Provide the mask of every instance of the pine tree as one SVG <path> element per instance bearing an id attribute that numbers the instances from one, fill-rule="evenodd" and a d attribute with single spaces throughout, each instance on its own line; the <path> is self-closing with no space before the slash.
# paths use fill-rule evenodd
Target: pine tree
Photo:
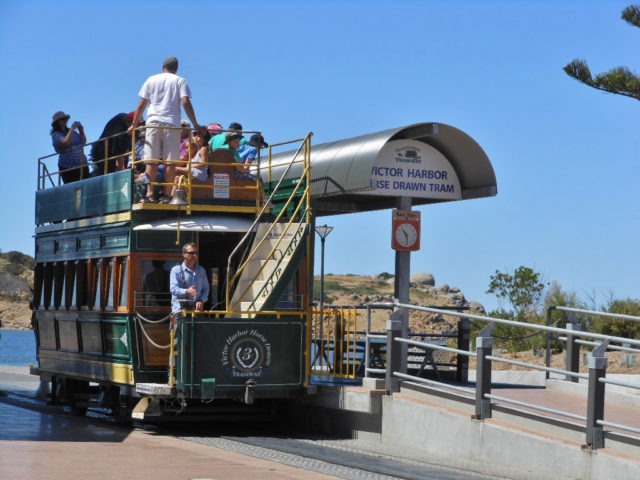
<path id="1" fill-rule="evenodd" d="M 626 96 L 640 100 L 640 77 L 628 68 L 622 66 L 613 68 L 607 72 L 598 74 L 593 78 L 586 61 L 581 59 L 576 59 L 562 68 L 568 75 L 586 85 L 607 92 Z M 640 5 L 630 5 L 622 11 L 621 18 L 632 26 L 640 27 Z"/>

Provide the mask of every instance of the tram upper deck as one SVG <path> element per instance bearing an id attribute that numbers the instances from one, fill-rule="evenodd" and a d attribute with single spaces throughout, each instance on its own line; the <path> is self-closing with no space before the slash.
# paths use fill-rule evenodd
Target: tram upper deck
<path id="1" fill-rule="evenodd" d="M 140 159 L 135 156 L 135 140 L 132 140 L 132 150 L 123 155 L 111 156 L 93 160 L 95 175 L 65 185 L 55 163 L 59 155 L 55 153 L 38 159 L 38 188 L 36 194 L 35 222 L 37 226 L 37 232 L 69 228 L 76 224 L 88 224 L 77 220 L 93 218 L 91 223 L 95 224 L 129 220 L 135 218 L 148 218 L 147 212 L 155 212 L 149 216 L 175 215 L 179 209 L 185 215 L 196 211 L 200 214 L 215 213 L 242 214 L 256 216 L 264 209 L 266 200 L 265 192 L 272 192 L 280 178 L 272 179 L 270 174 L 272 149 L 285 145 L 300 143 L 300 155 L 294 163 L 303 161 L 302 157 L 309 147 L 310 135 L 304 138 L 280 143 L 258 150 L 256 159 L 250 167 L 251 176 L 238 174 L 243 164 L 236 162 L 231 151 L 223 148 L 211 150 L 206 163 L 209 175 L 206 181 L 199 181 L 191 176 L 191 158 L 186 164 L 182 161 L 165 161 L 157 159 Z M 141 203 L 147 186 L 136 174 L 136 167 L 143 167 L 146 162 L 169 165 L 182 164 L 189 167 L 180 188 L 184 191 L 181 204 L 153 203 Z M 131 159 L 129 168 L 117 171 L 107 171 L 116 158 L 125 156 Z M 109 152 L 109 142 L 124 133 L 76 147 L 83 149 L 99 142 L 104 144 L 104 151 Z M 163 188 L 167 196 L 175 184 L 155 180 L 152 184 L 157 188 Z M 266 170 L 268 181 L 263 183 L 260 179 Z M 139 127 L 138 131 L 155 127 Z M 189 146 L 189 158 L 194 154 Z M 83 167 L 76 167 L 82 175 Z M 260 133 L 244 131 L 243 134 Z M 290 184 L 298 179 L 288 179 Z"/>

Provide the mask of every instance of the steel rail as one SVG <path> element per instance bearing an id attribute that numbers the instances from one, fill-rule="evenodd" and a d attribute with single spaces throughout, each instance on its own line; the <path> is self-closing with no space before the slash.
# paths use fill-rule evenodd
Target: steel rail
<path id="1" fill-rule="evenodd" d="M 417 341 L 397 337 L 399 338 L 395 338 L 395 341 L 418 347 L 424 349 L 433 349 L 446 351 L 450 352 L 471 357 L 477 357 L 476 353 L 444 346 Z"/>
<path id="2" fill-rule="evenodd" d="M 607 426 L 611 427 L 625 430 L 640 434 L 640 429 L 639 429 L 625 425 L 615 423 L 602 420 L 596 420 L 597 425 Z"/>
<path id="3" fill-rule="evenodd" d="M 452 389 L 453 390 L 458 391 L 469 394 L 474 394 L 476 390 L 472 389 L 448 384 L 441 382 L 426 379 L 406 374 L 399 372 L 393 372 L 393 375 L 400 378 L 425 384 L 442 388 Z"/>
<path id="4" fill-rule="evenodd" d="M 570 413 L 550 408 L 544 407 L 529 403 L 491 394 L 485 394 L 484 397 L 489 399 L 511 403 L 516 405 L 534 409 L 542 411 L 549 413 L 556 414 L 579 420 L 586 422 L 588 417 Z"/>
<path id="5" fill-rule="evenodd" d="M 428 307 L 424 307 L 399 303 L 395 303 L 397 307 L 417 310 L 440 314 L 489 322 L 493 322 L 499 324 L 509 325 L 524 328 L 528 328 L 555 333 L 571 335 L 581 337 L 587 337 L 611 341 L 619 343 L 628 343 L 640 346 L 640 340 L 627 339 L 627 338 L 580 331 L 578 330 L 570 330 L 542 325 L 521 322 L 465 313 L 444 310 Z"/>
<path id="6" fill-rule="evenodd" d="M 600 312 L 596 311 L 577 308 L 560 306 L 549 307 L 550 309 L 577 313 L 582 313 L 599 316 L 636 321 L 640 322 L 640 317 L 631 315 L 621 314 L 606 312 Z"/>
<path id="7" fill-rule="evenodd" d="M 640 384 L 636 384 L 617 380 L 612 379 L 608 379 L 605 377 L 601 377 L 597 379 L 601 383 L 609 384 L 619 386 L 631 388 L 636 389 L 640 389 Z"/>
<path id="8" fill-rule="evenodd" d="M 484 358 L 493 361 L 495 361 L 518 366 L 526 367 L 547 372 L 561 374 L 583 379 L 588 379 L 590 375 L 586 374 L 576 373 L 569 371 L 560 369 L 522 362 L 517 361 L 489 355 Z"/>

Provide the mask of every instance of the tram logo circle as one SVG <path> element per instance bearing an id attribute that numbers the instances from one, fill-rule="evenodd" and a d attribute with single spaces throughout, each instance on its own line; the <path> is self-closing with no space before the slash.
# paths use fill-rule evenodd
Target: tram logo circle
<path id="1" fill-rule="evenodd" d="M 271 358 L 271 344 L 266 336 L 256 329 L 248 329 L 246 330 L 239 330 L 225 339 L 224 346 L 222 350 L 222 364 L 228 373 L 233 377 L 261 377 L 267 374 L 270 370 Z"/>
<path id="2" fill-rule="evenodd" d="M 264 364 L 265 354 L 264 344 L 253 338 L 242 338 L 233 343 L 230 349 L 231 364 L 237 369 L 244 371 L 250 372 L 258 370 Z"/>

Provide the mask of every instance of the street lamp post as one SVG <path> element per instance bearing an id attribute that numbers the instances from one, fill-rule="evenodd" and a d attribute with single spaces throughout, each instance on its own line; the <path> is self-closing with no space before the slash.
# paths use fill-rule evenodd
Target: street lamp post
<path id="1" fill-rule="evenodd" d="M 321 317 L 323 312 L 324 300 L 324 259 L 325 241 L 326 237 L 330 234 L 334 227 L 329 226 L 325 224 L 325 225 L 315 227 L 316 233 L 320 236 L 321 242 L 321 272 L 320 303 L 320 307 Z"/>

